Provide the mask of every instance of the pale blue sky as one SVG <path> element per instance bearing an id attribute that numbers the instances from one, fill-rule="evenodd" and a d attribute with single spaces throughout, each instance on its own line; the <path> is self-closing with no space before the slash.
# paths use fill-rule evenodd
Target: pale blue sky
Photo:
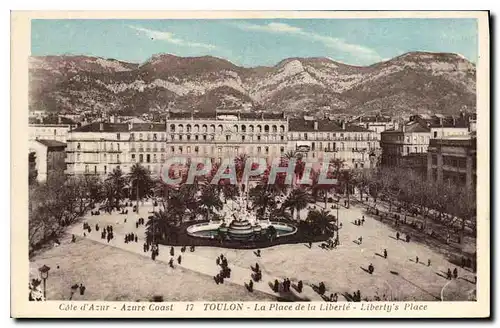
<path id="1" fill-rule="evenodd" d="M 32 20 L 31 55 L 89 55 L 122 60 L 132 62 L 143 62 L 156 53 L 169 53 L 180 56 L 199 56 L 210 55 L 227 59 L 235 64 L 243 66 L 274 65 L 281 60 L 290 57 L 328 57 L 338 61 L 354 65 L 369 65 L 411 51 L 422 51 L 459 53 L 473 62 L 477 61 L 477 21 L 473 19 L 291 19 L 223 20 L 115 20 Z"/>

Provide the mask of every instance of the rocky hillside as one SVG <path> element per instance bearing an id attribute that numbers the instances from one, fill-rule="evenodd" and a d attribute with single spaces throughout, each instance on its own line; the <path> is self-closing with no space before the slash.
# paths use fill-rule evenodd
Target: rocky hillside
<path id="1" fill-rule="evenodd" d="M 413 52 L 366 67 L 349 66 L 326 58 L 288 58 L 273 67 L 246 68 L 237 66 L 225 60 L 209 56 L 184 58 L 166 54 L 156 55 L 141 65 L 109 59 L 81 56 L 65 56 L 31 57 L 30 62 L 30 108 L 72 112 L 91 111 L 139 113 L 155 110 L 175 109 L 208 111 L 212 109 L 285 111 L 291 113 L 312 112 L 316 114 L 380 112 L 391 114 L 424 112 L 453 114 L 462 109 L 475 111 L 476 66 L 457 54 Z"/>

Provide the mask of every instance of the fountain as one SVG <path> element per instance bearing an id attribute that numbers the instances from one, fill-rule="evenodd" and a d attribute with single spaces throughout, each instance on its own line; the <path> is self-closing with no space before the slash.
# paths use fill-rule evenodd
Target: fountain
<path id="1" fill-rule="evenodd" d="M 258 220 L 255 212 L 248 208 L 248 202 L 246 198 L 240 195 L 235 201 L 229 200 L 224 208 L 216 214 L 223 219 L 222 220 L 192 225 L 187 228 L 187 233 L 192 236 L 202 238 L 211 238 L 222 237 L 228 240 L 241 241 L 247 241 L 254 240 L 267 233 L 267 229 L 272 225 L 276 231 L 276 237 L 281 237 L 293 234 L 297 231 L 296 227 L 289 224 L 278 222 L 272 222 L 268 220 Z"/>

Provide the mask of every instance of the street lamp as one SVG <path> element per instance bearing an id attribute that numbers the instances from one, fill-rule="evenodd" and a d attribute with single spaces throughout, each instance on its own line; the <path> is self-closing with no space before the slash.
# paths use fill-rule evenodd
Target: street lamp
<path id="1" fill-rule="evenodd" d="M 43 292 L 44 300 L 46 300 L 46 281 L 48 277 L 50 269 L 51 268 L 43 264 L 43 266 L 39 268 L 40 273 L 41 277 L 43 280 Z"/>

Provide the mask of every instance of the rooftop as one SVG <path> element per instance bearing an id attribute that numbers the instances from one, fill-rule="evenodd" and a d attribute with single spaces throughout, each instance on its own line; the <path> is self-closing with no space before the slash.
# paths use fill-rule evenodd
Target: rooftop
<path id="1" fill-rule="evenodd" d="M 166 127 L 164 123 L 131 123 L 129 128 L 129 123 L 119 123 L 95 122 L 90 124 L 79 127 L 72 130 L 72 132 L 106 132 L 110 133 L 129 132 L 145 132 L 149 131 L 158 132 L 166 132 Z"/>
<path id="2" fill-rule="evenodd" d="M 209 112 L 170 112 L 167 119 L 177 119 L 210 120 L 214 120 L 228 118 L 233 118 L 236 120 L 271 120 L 286 119 L 285 115 L 282 113 L 254 112 L 250 113 L 248 112 L 226 111 L 211 111 Z"/>
<path id="3" fill-rule="evenodd" d="M 289 131 L 306 132 L 318 131 L 323 132 L 368 132 L 371 131 L 363 127 L 351 124 L 346 124 L 344 129 L 342 129 L 341 124 L 335 121 L 326 119 L 316 121 L 301 118 L 297 119 L 289 119 Z M 316 130 L 315 128 L 315 121 L 318 125 Z"/>
<path id="4" fill-rule="evenodd" d="M 29 124 L 50 124 L 55 125 L 53 124 L 70 125 L 76 125 L 77 123 L 73 120 L 69 118 L 65 117 L 57 116 L 50 115 L 52 116 L 40 117 L 41 118 L 34 117 L 30 117 L 29 120 Z"/>
<path id="5" fill-rule="evenodd" d="M 66 147 L 66 143 L 60 142 L 60 141 L 45 139 L 37 139 L 36 141 L 44 145 L 49 148 L 62 148 Z"/>

